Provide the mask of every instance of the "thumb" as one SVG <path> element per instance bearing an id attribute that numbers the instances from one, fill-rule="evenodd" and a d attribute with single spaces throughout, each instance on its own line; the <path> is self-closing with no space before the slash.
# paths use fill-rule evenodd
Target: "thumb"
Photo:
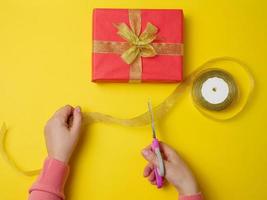
<path id="1" fill-rule="evenodd" d="M 73 114 L 73 120 L 71 128 L 71 133 L 75 134 L 75 135 L 79 133 L 81 128 L 82 118 L 81 108 L 78 106 L 74 109 Z"/>
<path id="2" fill-rule="evenodd" d="M 157 166 L 157 159 L 156 155 L 151 149 L 147 148 L 146 148 L 142 150 L 142 154 L 145 159 L 149 162 L 152 163 L 152 164 Z"/>

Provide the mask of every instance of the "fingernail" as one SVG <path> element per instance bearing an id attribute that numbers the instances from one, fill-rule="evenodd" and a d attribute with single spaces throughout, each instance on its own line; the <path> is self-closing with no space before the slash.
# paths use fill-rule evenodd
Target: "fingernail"
<path id="1" fill-rule="evenodd" d="M 81 112 L 81 108 L 78 106 L 77 105 L 76 110 L 79 114 Z"/>
<path id="2" fill-rule="evenodd" d="M 144 149 L 142 152 L 142 153 L 144 156 L 148 156 L 150 154 L 149 150 Z"/>

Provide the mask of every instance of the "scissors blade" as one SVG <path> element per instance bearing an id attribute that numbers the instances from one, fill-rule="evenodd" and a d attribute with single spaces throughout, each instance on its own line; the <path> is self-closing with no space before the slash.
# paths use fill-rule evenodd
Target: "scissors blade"
<path id="1" fill-rule="evenodd" d="M 151 124 L 151 126 L 153 134 L 153 138 L 156 138 L 155 124 L 153 112 L 151 102 L 149 99 L 148 104 L 148 110 L 150 114 Z"/>

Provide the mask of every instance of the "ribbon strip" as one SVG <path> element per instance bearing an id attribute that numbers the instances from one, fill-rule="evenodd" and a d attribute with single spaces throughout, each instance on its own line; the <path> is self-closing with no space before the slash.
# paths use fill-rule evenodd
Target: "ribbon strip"
<path id="1" fill-rule="evenodd" d="M 95 40 L 93 43 L 93 53 L 109 53 L 120 54 L 123 61 L 130 65 L 129 82 L 140 82 L 142 75 L 142 61 L 141 57 L 153 57 L 157 55 L 169 55 L 178 56 L 183 55 L 183 44 L 177 43 L 153 43 L 157 36 L 158 29 L 152 23 L 148 22 L 143 32 L 141 34 L 141 10 L 131 9 L 127 12 L 129 12 L 129 19 L 130 29 L 126 23 L 115 24 L 114 26 L 118 29 L 117 34 L 127 42 L 105 41 L 99 41 Z"/>
<path id="2" fill-rule="evenodd" d="M 183 95 L 185 90 L 191 85 L 201 72 L 211 66 L 217 66 L 217 62 L 226 61 L 235 64 L 240 69 L 244 70 L 249 80 L 249 84 L 246 101 L 245 101 L 238 107 L 237 111 L 223 118 L 217 118 L 213 116 L 208 112 L 206 112 L 201 108 L 195 105 L 198 110 L 205 116 L 211 119 L 216 120 L 228 120 L 234 117 L 242 111 L 247 103 L 251 97 L 252 92 L 254 87 L 254 79 L 251 73 L 246 64 L 239 60 L 234 58 L 228 57 L 222 57 L 213 59 L 205 63 L 198 68 L 188 76 L 185 79 L 182 83 L 178 84 L 174 90 L 162 103 L 152 109 L 155 115 L 155 120 L 162 119 L 175 105 L 179 100 L 179 98 Z M 85 113 L 84 114 L 83 118 L 84 122 L 84 127 L 92 123 L 98 123 L 96 122 L 116 124 L 129 127 L 142 126 L 146 125 L 150 123 L 149 113 L 146 112 L 137 116 L 133 118 L 127 119 L 122 119 L 102 113 L 95 112 Z M 6 160 L 8 164 L 18 172 L 27 176 L 37 175 L 40 171 L 39 169 L 35 170 L 25 170 L 20 167 L 13 158 L 7 151 L 5 144 L 5 140 L 7 132 L 7 129 L 4 123 L 0 131 L 0 153 L 2 157 Z"/>
<path id="3" fill-rule="evenodd" d="M 130 44 L 126 42 L 103 41 L 101 41 L 95 40 L 93 44 L 93 51 L 96 53 L 106 53 L 123 54 L 126 50 L 130 48 Z M 155 50 L 157 55 L 167 55 L 182 56 L 183 54 L 183 44 L 177 43 L 152 43 L 151 45 Z"/>
<path id="4" fill-rule="evenodd" d="M 0 130 L 0 153 L 3 158 L 14 170 L 23 175 L 27 176 L 31 176 L 38 175 L 40 173 L 40 169 L 32 170 L 25 170 L 19 165 L 17 163 L 8 153 L 6 148 L 5 141 L 7 132 L 7 128 L 5 123 L 4 122 Z"/>

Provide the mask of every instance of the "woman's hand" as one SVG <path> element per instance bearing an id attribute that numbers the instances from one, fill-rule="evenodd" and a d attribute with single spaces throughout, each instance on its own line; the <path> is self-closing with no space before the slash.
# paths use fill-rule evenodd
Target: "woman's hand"
<path id="1" fill-rule="evenodd" d="M 170 183 L 174 185 L 181 195 L 190 195 L 195 194 L 199 192 L 198 189 L 196 181 L 191 171 L 185 163 L 179 156 L 174 149 L 169 146 L 168 145 L 161 142 L 160 146 L 164 160 L 165 172 L 165 177 Z M 142 150 L 142 153 L 145 159 L 149 162 L 147 166 L 145 167 L 144 172 L 144 177 L 147 177 L 151 184 L 155 185 L 156 183 L 155 175 L 154 173 L 154 169 L 157 165 L 157 159 L 155 153 L 151 150 L 151 146 L 149 146 Z"/>
<path id="2" fill-rule="evenodd" d="M 50 118 L 45 127 L 45 137 L 48 154 L 48 156 L 63 162 L 68 163 L 68 162 L 80 136 L 81 125 L 82 121 L 82 115 L 80 107 L 73 108 L 72 106 L 66 105 L 58 110 L 54 115 Z"/>

